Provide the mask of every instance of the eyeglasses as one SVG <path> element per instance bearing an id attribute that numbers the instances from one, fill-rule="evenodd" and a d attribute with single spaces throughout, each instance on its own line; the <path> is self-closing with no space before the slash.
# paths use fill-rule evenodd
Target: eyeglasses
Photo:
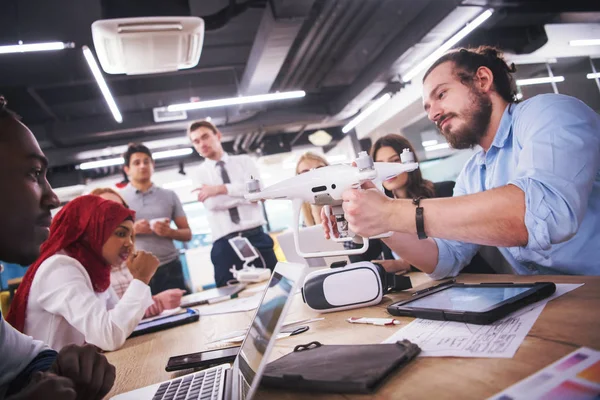
<path id="1" fill-rule="evenodd" d="M 302 170 L 298 172 L 298 175 L 303 174 L 310 171 L 324 167 L 326 166 L 324 165 L 322 165 L 314 168 Z"/>

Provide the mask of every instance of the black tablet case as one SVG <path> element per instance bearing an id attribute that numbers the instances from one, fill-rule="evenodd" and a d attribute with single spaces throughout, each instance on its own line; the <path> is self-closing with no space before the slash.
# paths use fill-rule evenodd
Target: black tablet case
<path id="1" fill-rule="evenodd" d="M 262 385 L 289 390 L 336 393 L 370 393 L 377 389 L 390 374 L 405 365 L 417 356 L 420 351 L 420 347 L 406 340 L 387 344 L 346 345 L 322 345 L 318 342 L 313 342 L 306 345 L 296 346 L 293 352 L 268 364 L 262 379 Z"/>

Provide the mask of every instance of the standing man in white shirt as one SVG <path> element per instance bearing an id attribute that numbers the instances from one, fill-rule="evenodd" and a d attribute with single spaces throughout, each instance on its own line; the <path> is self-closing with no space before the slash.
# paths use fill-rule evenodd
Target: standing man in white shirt
<path id="1" fill-rule="evenodd" d="M 215 281 L 218 287 L 225 285 L 233 276 L 230 270 L 234 265 L 239 270 L 243 264 L 232 248 L 228 240 L 236 236 L 245 236 L 263 257 L 254 261 L 255 266 L 273 269 L 277 262 L 273 248 L 274 242 L 264 231 L 262 227 L 265 222 L 260 204 L 247 201 L 244 197 L 246 190 L 246 182 L 252 177 L 259 179 L 258 169 L 251 158 L 246 155 L 229 155 L 224 152 L 221 141 L 223 134 L 209 121 L 198 121 L 191 124 L 188 134 L 195 149 L 205 160 L 196 174 L 198 201 L 203 202 L 208 212 L 208 219 L 213 237 L 213 246 L 211 252 L 211 259 L 214 267 Z"/>

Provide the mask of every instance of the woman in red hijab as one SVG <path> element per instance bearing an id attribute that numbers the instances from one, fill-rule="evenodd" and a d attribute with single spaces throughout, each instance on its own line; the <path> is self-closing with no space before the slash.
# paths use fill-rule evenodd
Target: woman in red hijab
<path id="1" fill-rule="evenodd" d="M 158 259 L 149 253 L 134 252 L 132 239 L 134 212 L 117 203 L 94 196 L 83 196 L 70 201 L 53 219 L 48 240 L 42 246 L 39 258 L 27 271 L 13 301 L 7 320 L 19 331 L 45 342 L 57 351 L 69 344 L 89 343 L 108 351 L 119 348 L 141 320 L 147 307 L 153 303 L 148 283 L 158 266 Z M 135 279 L 120 301 L 110 286 L 110 266 L 120 261 L 126 261 Z"/>

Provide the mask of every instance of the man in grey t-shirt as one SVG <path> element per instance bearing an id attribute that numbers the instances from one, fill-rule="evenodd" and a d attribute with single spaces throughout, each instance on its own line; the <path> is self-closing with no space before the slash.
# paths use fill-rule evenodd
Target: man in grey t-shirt
<path id="1" fill-rule="evenodd" d="M 154 163 L 150 150 L 142 144 L 131 144 L 124 155 L 124 170 L 131 183 L 120 192 L 131 209 L 136 210 L 136 221 L 134 226 L 136 237 L 136 247 L 142 250 L 150 252 L 160 260 L 160 266 L 149 284 L 153 295 L 169 289 L 177 288 L 189 291 L 186 286 L 178 251 L 173 244 L 173 240 L 178 240 L 184 242 L 191 240 L 191 231 L 185 214 L 179 199 L 173 191 L 161 188 L 153 184 L 151 179 L 154 169 Z M 176 224 L 176 229 L 170 228 L 171 220 Z"/>

